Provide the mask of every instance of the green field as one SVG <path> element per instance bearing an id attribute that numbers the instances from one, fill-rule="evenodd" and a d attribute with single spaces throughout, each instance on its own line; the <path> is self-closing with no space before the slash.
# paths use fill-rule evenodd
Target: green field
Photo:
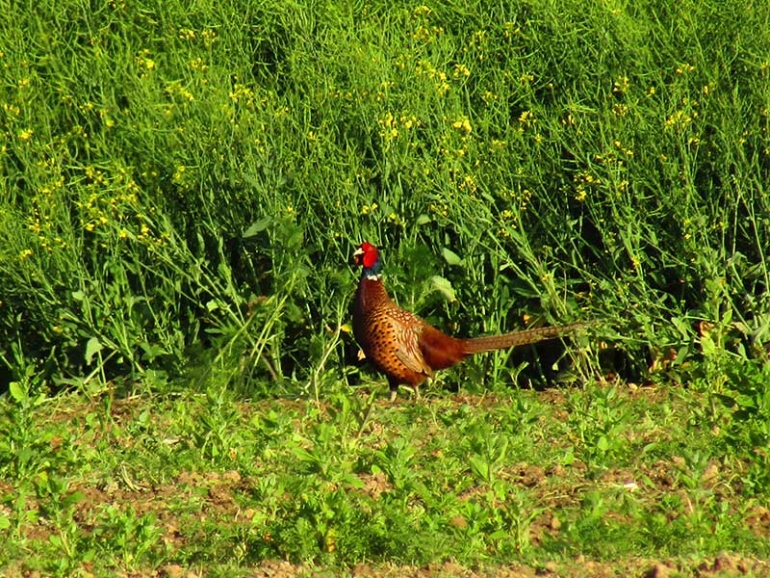
<path id="1" fill-rule="evenodd" d="M 49 0 L 38 6 L 7 2 L 0 14 L 0 499 L 0 572 L 10 576 L 337 576 L 705 576 L 770 575 L 770 296 L 770 3 L 755 0 L 521 1 L 436 3 L 231 1 L 159 2 Z M 349 323 L 357 277 L 350 255 L 364 239 L 382 247 L 386 285 L 400 304 L 452 334 L 468 336 L 588 320 L 591 326 L 571 340 L 476 357 L 438 377 L 420 396 L 388 403 L 386 381 L 359 362 Z"/>

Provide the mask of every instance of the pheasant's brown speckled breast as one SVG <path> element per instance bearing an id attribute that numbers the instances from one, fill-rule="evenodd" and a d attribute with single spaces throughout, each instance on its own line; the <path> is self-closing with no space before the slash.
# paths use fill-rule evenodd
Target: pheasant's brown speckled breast
<path id="1" fill-rule="evenodd" d="M 362 278 L 357 291 L 353 321 L 354 336 L 370 362 L 382 372 L 386 374 L 391 382 L 416 386 L 433 375 L 433 371 L 426 362 L 420 348 L 420 336 L 425 325 L 423 321 L 410 312 L 399 308 L 388 296 L 380 280 Z"/>

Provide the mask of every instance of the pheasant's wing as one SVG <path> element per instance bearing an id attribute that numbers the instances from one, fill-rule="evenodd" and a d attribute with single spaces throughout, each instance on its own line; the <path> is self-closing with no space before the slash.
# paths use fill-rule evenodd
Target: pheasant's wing
<path id="1" fill-rule="evenodd" d="M 394 319 L 395 355 L 399 361 L 410 370 L 432 378 L 433 371 L 424 358 L 420 344 L 421 323 L 415 322 L 413 317 L 410 313 L 408 318 L 401 319 L 397 318 Z"/>

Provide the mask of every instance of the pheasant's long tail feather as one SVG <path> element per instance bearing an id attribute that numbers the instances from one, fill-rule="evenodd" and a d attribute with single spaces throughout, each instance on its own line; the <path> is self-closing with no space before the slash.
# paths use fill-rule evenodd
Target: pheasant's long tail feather
<path id="1" fill-rule="evenodd" d="M 586 327 L 587 323 L 576 323 L 564 325 L 536 328 L 499 335 L 478 337 L 462 340 L 463 346 L 463 354 L 468 355 L 509 348 L 538 342 L 562 336 L 576 331 Z"/>

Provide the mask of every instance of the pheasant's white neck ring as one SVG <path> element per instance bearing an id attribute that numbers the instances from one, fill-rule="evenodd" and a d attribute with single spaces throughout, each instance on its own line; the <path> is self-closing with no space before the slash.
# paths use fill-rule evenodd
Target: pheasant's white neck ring
<path id="1" fill-rule="evenodd" d="M 365 271 L 364 273 L 364 277 L 366 280 L 375 281 L 380 281 L 381 279 L 381 274 L 373 272 L 374 271 Z"/>

